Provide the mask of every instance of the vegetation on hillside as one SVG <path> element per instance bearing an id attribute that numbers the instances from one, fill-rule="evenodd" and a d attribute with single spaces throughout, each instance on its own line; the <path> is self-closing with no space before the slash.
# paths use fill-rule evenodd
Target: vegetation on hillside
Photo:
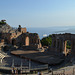
<path id="1" fill-rule="evenodd" d="M 0 21 L 0 25 L 6 24 L 6 22 L 4 22 Z"/>
<path id="2" fill-rule="evenodd" d="M 5 20 L 1 20 L 0 23 L 0 27 L 1 29 L 2 25 L 6 24 Z"/>

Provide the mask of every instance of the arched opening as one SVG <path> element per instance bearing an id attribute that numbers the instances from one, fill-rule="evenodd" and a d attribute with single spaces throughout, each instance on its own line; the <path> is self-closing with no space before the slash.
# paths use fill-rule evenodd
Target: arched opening
<path id="1" fill-rule="evenodd" d="M 64 47 L 65 45 L 64 50 L 65 55 L 69 54 L 70 52 L 71 54 L 71 41 L 70 40 L 66 40 L 64 44 L 65 44 Z"/>
<path id="2" fill-rule="evenodd" d="M 14 39 L 12 39 L 12 45 L 16 45 L 16 40 Z"/>
<path id="3" fill-rule="evenodd" d="M 25 45 L 28 46 L 29 46 L 29 37 L 27 36 L 25 40 Z"/>
<path id="4" fill-rule="evenodd" d="M 5 37 L 4 41 L 5 39 L 5 43 L 7 43 L 8 45 L 9 42 L 7 38 Z"/>

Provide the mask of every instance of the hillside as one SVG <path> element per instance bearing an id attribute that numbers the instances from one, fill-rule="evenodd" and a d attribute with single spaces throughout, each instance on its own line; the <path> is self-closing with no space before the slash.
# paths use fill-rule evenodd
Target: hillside
<path id="1" fill-rule="evenodd" d="M 3 33 L 7 33 L 16 31 L 12 28 L 12 27 L 5 22 L 7 20 L 1 20 L 0 23 L 0 34 L 2 32 Z"/>

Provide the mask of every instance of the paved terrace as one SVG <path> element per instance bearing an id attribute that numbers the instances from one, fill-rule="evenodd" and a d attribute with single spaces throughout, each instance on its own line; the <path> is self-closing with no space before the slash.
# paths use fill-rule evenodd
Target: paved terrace
<path id="1" fill-rule="evenodd" d="M 15 50 L 17 51 L 12 51 L 11 54 L 24 58 L 30 59 L 30 60 L 43 63 L 43 64 L 47 64 L 54 65 L 60 63 L 64 60 L 62 57 L 63 56 L 58 53 L 50 52 L 42 52 L 31 50 Z"/>

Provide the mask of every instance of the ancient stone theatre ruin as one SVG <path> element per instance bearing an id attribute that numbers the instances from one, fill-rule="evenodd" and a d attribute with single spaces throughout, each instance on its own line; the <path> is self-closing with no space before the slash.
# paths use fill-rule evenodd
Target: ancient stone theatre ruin
<path id="1" fill-rule="evenodd" d="M 64 52 L 65 56 L 66 54 L 67 56 L 66 45 L 67 40 L 71 41 L 71 52 L 73 56 L 75 53 L 75 34 L 67 33 L 63 34 L 53 34 L 52 37 L 52 47 L 51 45 L 52 50 L 62 53 Z"/>
<path id="2" fill-rule="evenodd" d="M 22 28 L 20 24 L 19 27 L 16 29 L 12 30 L 12 28 L 9 30 L 8 26 L 8 25 L 7 25 L 6 24 L 1 26 L 4 27 L 5 26 L 5 29 L 7 27 L 8 29 L 5 30 L 8 30 L 5 32 L 0 32 L 0 43 L 1 45 L 4 41 L 4 44 L 9 44 L 17 46 L 21 47 L 19 46 L 27 46 L 29 48 L 34 48 L 35 49 L 43 47 L 41 45 L 41 44 L 39 36 L 37 33 L 31 33 L 27 32 L 27 29 L 26 28 Z M 1 29 L 2 29 L 2 28 L 1 27 Z"/>

